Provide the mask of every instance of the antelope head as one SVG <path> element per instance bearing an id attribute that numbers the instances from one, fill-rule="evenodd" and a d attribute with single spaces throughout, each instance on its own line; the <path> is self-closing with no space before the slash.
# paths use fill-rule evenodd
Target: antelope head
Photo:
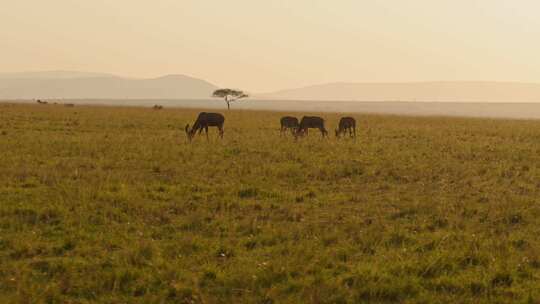
<path id="1" fill-rule="evenodd" d="M 304 130 L 300 129 L 302 128 L 296 127 L 298 128 L 293 129 L 293 134 L 296 140 L 297 139 L 300 137 L 303 137 L 305 135 Z"/>
<path id="2" fill-rule="evenodd" d="M 188 123 L 185 128 L 185 131 L 189 141 L 191 142 L 193 138 L 194 134 L 193 129 L 190 130 L 189 125 Z"/>

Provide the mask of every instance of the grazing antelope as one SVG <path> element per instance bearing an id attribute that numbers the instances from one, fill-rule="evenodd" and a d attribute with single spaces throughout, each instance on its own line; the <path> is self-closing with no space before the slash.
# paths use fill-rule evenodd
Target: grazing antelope
<path id="1" fill-rule="evenodd" d="M 339 122 L 339 126 L 338 127 L 335 131 L 336 138 L 339 138 L 342 134 L 346 134 L 347 130 L 348 131 L 351 138 L 356 138 L 356 122 L 354 118 L 350 117 L 342 117 Z"/>
<path id="2" fill-rule="evenodd" d="M 304 116 L 301 121 L 299 127 L 295 133 L 295 137 L 302 136 L 305 134 L 307 135 L 308 133 L 308 129 L 310 128 L 319 129 L 321 133 L 323 138 L 327 136 L 329 134 L 328 133 L 324 126 L 324 121 L 321 117 L 311 116 Z"/>
<path id="3" fill-rule="evenodd" d="M 299 122 L 297 118 L 289 116 L 286 116 L 281 118 L 280 122 L 281 126 L 280 131 L 280 135 L 283 135 L 289 128 L 291 131 L 293 135 L 295 132 L 299 127 Z"/>
<path id="4" fill-rule="evenodd" d="M 203 129 L 206 131 L 206 136 L 208 141 L 208 127 L 217 127 L 219 131 L 219 135 L 222 139 L 224 134 L 223 127 L 225 118 L 222 114 L 218 113 L 211 113 L 201 112 L 198 116 L 197 120 L 194 123 L 191 129 L 189 128 L 189 124 L 186 125 L 185 130 L 189 140 L 191 142 L 196 132 L 199 131 L 199 134 L 201 134 Z"/>
<path id="5" fill-rule="evenodd" d="M 163 109 L 163 106 L 161 105 L 157 105 L 157 104 L 153 106 L 154 111 L 155 110 L 159 110 Z"/>

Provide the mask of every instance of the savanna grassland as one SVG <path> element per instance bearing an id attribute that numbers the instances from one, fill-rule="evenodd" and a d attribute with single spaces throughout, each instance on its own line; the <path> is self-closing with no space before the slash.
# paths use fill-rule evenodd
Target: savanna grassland
<path id="1" fill-rule="evenodd" d="M 196 119 L 196 110 L 98 107 L 74 107 L 0 104 L 0 303 L 442 303 L 534 303 L 540 300 L 540 121 L 522 121 L 458 118 L 357 115 L 358 140 L 336 140 L 332 133 L 340 115 L 324 113 L 332 138 L 323 141 L 316 131 L 298 142 L 279 136 L 279 119 L 284 113 L 238 111 L 222 111 L 226 117 L 224 141 L 218 141 L 216 129 L 211 130 L 210 142 L 199 136 L 189 145 L 182 127 Z"/>

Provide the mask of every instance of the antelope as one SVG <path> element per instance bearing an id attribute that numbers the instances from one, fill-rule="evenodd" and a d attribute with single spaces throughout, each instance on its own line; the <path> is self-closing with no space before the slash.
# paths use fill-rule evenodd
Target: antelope
<path id="1" fill-rule="evenodd" d="M 296 117 L 286 116 L 284 117 L 282 117 L 280 121 L 281 126 L 280 131 L 280 135 L 284 135 L 282 134 L 288 130 L 286 129 L 290 129 L 293 134 L 299 127 L 299 123 L 297 118 Z"/>
<path id="2" fill-rule="evenodd" d="M 163 106 L 161 105 L 157 105 L 157 104 L 153 106 L 154 111 L 155 110 L 159 110 L 163 109 Z"/>
<path id="3" fill-rule="evenodd" d="M 38 104 L 48 104 L 48 102 L 47 101 L 43 101 L 39 99 L 36 101 Z"/>
<path id="4" fill-rule="evenodd" d="M 339 138 L 342 134 L 346 134 L 347 130 L 348 131 L 351 138 L 356 138 L 356 122 L 354 118 L 350 117 L 342 117 L 339 122 L 339 126 L 338 127 L 335 131 L 336 138 Z"/>
<path id="5" fill-rule="evenodd" d="M 308 129 L 310 128 L 319 129 L 321 133 L 323 138 L 327 136 L 329 134 L 328 133 L 324 126 L 324 121 L 321 117 L 311 116 L 304 116 L 301 121 L 297 130 L 295 133 L 295 137 L 302 136 L 300 135 L 308 134 Z"/>
<path id="6" fill-rule="evenodd" d="M 217 127 L 219 131 L 220 138 L 223 138 L 223 132 L 224 134 L 223 127 L 225 118 L 222 114 L 218 113 L 211 113 L 201 112 L 198 116 L 197 120 L 194 123 L 191 129 L 189 128 L 189 124 L 186 125 L 185 130 L 190 143 L 198 130 L 200 135 L 204 129 L 206 132 L 207 141 L 208 139 L 208 127 Z"/>

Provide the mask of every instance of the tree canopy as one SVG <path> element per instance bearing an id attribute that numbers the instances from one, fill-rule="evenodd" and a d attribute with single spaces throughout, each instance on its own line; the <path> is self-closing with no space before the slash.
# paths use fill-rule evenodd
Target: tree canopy
<path id="1" fill-rule="evenodd" d="M 230 108 L 230 103 L 234 101 L 236 101 L 240 99 L 249 97 L 249 95 L 244 92 L 240 90 L 229 89 L 227 88 L 225 89 L 219 89 L 215 91 L 214 92 L 212 96 L 220 98 L 224 98 L 224 99 L 227 104 L 229 110 Z"/>

